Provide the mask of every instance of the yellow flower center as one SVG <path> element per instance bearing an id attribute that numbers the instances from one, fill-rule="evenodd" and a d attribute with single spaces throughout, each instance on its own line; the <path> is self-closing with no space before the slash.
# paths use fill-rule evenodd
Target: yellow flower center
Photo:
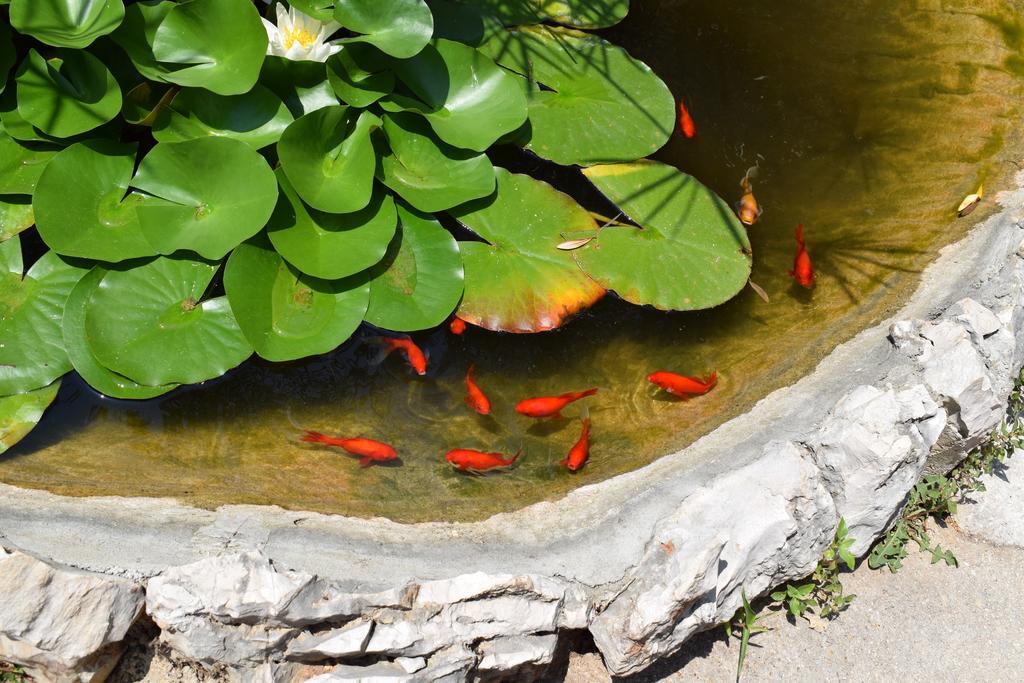
<path id="1" fill-rule="evenodd" d="M 316 34 L 312 33 L 302 26 L 292 26 L 283 32 L 283 45 L 286 50 L 291 48 L 295 42 L 300 43 L 304 49 L 308 50 L 312 47 L 316 40 Z"/>

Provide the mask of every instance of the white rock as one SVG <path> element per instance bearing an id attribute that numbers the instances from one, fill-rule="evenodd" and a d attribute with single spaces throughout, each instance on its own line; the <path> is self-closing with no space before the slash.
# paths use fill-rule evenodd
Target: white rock
<path id="1" fill-rule="evenodd" d="M 368 666 L 339 665 L 326 674 L 309 679 L 307 683 L 462 683 L 469 679 L 469 672 L 477 662 L 476 655 L 463 646 L 454 646 L 438 652 L 428 660 L 418 660 L 417 664 L 424 664 L 410 672 L 408 663 L 398 660 L 391 662 L 381 662 Z"/>
<path id="2" fill-rule="evenodd" d="M 959 525 L 968 534 L 994 544 L 1024 548 L 1024 451 L 1018 451 L 1009 462 L 1007 467 L 992 475 L 987 475 L 982 478 L 986 491 L 970 495 L 974 502 L 960 505 L 956 518 Z"/>
<path id="3" fill-rule="evenodd" d="M 246 667 L 260 665 L 277 653 L 284 651 L 287 643 L 300 630 L 281 627 L 271 627 L 261 623 L 251 624 L 225 624 L 204 616 L 187 616 L 168 622 L 154 619 L 161 628 L 160 641 L 188 658 L 207 665 L 220 664 L 233 667 Z"/>
<path id="4" fill-rule="evenodd" d="M 947 317 L 963 325 L 971 335 L 975 337 L 975 342 L 979 344 L 986 338 L 996 333 L 1002 327 L 1002 323 L 995 313 L 971 298 L 965 298 L 954 304 L 946 313 Z"/>
<path id="5" fill-rule="evenodd" d="M 339 628 L 317 633 L 305 633 L 297 637 L 289 644 L 286 655 L 290 659 L 305 661 L 317 661 L 325 659 L 339 659 L 347 657 L 357 656 L 363 653 L 374 627 L 373 621 L 358 619 Z"/>
<path id="6" fill-rule="evenodd" d="M 775 442 L 767 445 L 760 459 L 722 477 L 684 499 L 673 515 L 660 523 L 641 560 L 624 580 L 624 590 L 594 619 L 590 629 L 612 675 L 623 676 L 636 673 L 660 658 L 673 653 L 694 633 L 730 619 L 741 604 L 741 588 L 751 598 L 784 581 L 802 577 L 811 573 L 833 536 L 838 520 L 834 504 L 818 469 L 796 444 Z"/>
<path id="7" fill-rule="evenodd" d="M 558 636 L 554 634 L 535 636 L 524 636 L 496 639 L 483 642 L 476 649 L 480 657 L 477 667 L 477 671 L 492 672 L 510 672 L 525 666 L 545 666 L 553 661 L 558 645 Z"/>
<path id="8" fill-rule="evenodd" d="M 141 611 L 143 600 L 141 587 L 123 579 L 56 568 L 27 555 L 0 548 L 0 658 L 22 666 L 38 680 L 63 682 L 103 680 L 120 656 L 119 644 Z"/>

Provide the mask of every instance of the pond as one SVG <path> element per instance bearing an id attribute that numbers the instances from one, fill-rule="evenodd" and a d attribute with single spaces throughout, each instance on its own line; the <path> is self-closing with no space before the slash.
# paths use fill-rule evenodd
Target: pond
<path id="1" fill-rule="evenodd" d="M 726 306 L 706 312 L 668 314 L 607 298 L 561 330 L 538 335 L 500 335 L 472 328 L 461 338 L 443 330 L 413 335 L 430 356 L 425 378 L 411 372 L 398 354 L 378 364 L 369 329 L 331 355 L 283 365 L 252 360 L 223 378 L 146 402 L 120 402 L 98 396 L 73 374 L 65 381 L 56 404 L 28 438 L 0 458 L 0 481 L 64 494 L 172 497 L 201 507 L 243 502 L 404 521 L 473 520 L 561 496 L 574 488 L 608 479 L 678 450 L 810 370 L 838 344 L 894 312 L 914 289 L 923 268 L 989 210 L 985 205 L 970 219 L 956 220 L 956 205 L 983 182 L 990 194 L 1006 186 L 1024 147 L 1019 127 L 1024 61 L 1024 10 L 1019 3 L 976 0 L 968 11 L 920 0 L 867 0 L 857 3 L 644 0 L 608 35 L 659 73 L 693 113 L 698 134 L 691 141 L 677 134 L 657 158 L 693 174 L 733 203 L 747 169 L 758 166 L 753 188 L 766 213 L 750 231 L 755 263 L 752 279 L 769 294 L 768 304 L 749 288 Z M 566 410 L 567 420 L 537 423 L 513 412 L 519 399 L 599 386 L 588 406 L 593 425 L 592 460 L 574 475 L 558 464 L 579 437 L 579 405 Z M 300 428 L 385 440 L 399 449 L 400 464 L 365 468 L 346 455 L 297 443 Z M 486 477 L 459 475 L 443 461 L 445 451 L 460 447 L 524 454 L 514 471 Z M 644 377 L 657 369 L 701 376 L 717 369 L 720 384 L 705 396 L 683 402 L 657 393 Z M 813 291 L 798 287 L 790 277 L 797 224 L 803 223 L 818 279 Z M 464 407 L 464 378 L 469 365 L 494 404 L 493 416 L 481 417 Z M 517 159 L 513 162 L 545 177 L 539 161 Z"/>

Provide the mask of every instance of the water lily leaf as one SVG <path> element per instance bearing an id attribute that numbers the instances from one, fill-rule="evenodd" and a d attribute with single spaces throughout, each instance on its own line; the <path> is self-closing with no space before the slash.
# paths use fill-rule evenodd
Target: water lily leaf
<path id="1" fill-rule="evenodd" d="M 527 95 L 524 81 L 501 68 L 489 57 L 473 47 L 453 41 L 441 39 L 426 47 L 417 57 L 395 64 L 398 77 L 424 102 L 425 107 L 407 99 L 395 100 L 400 106 L 421 112 L 441 139 L 455 146 L 483 152 L 502 137 L 520 128 L 527 121 Z"/>
<path id="2" fill-rule="evenodd" d="M 98 139 L 85 143 L 76 143 L 55 156 L 39 179 L 33 199 L 37 228 L 42 238 L 54 251 L 65 256 L 87 258 L 113 262 L 157 254 L 143 232 L 135 210 L 143 197 L 135 192 L 126 196 L 135 165 L 136 145 Z"/>
<path id="3" fill-rule="evenodd" d="M 10 70 L 15 64 L 17 55 L 14 47 L 13 38 L 10 28 L 6 22 L 0 22 L 0 94 L 5 90 L 7 83 L 7 77 Z"/>
<path id="4" fill-rule="evenodd" d="M 540 156 L 562 165 L 585 165 L 631 161 L 648 156 L 662 147 L 671 136 L 675 123 L 675 105 L 673 95 L 657 75 L 645 64 L 633 58 L 624 50 L 596 36 L 560 27 L 532 26 L 513 30 L 491 39 L 481 48 L 502 65 L 545 87 L 530 89 L 529 117 L 532 133 L 528 148 Z"/>
<path id="5" fill-rule="evenodd" d="M 74 368 L 91 387 L 105 396 L 120 399 L 145 400 L 165 394 L 174 389 L 178 385 L 172 384 L 151 387 L 141 385 L 104 367 L 94 356 L 88 344 L 86 332 L 86 316 L 88 301 L 102 281 L 108 271 L 100 267 L 94 267 L 78 283 L 72 290 L 66 302 L 62 322 L 62 330 L 65 349 Z"/>
<path id="6" fill-rule="evenodd" d="M 298 119 L 284 132 L 277 148 L 281 165 L 291 183 L 303 200 L 315 209 L 331 213 L 351 213 L 365 208 L 371 199 L 376 167 L 376 155 L 371 139 L 371 132 L 380 126 L 381 120 L 369 111 L 362 112 L 342 106 L 334 106 L 317 110 Z"/>
<path id="7" fill-rule="evenodd" d="M 61 382 L 57 380 L 48 386 L 25 393 L 8 396 L 0 398 L 0 454 L 4 453 L 24 438 L 36 425 L 42 417 L 45 411 L 56 398 Z"/>
<path id="8" fill-rule="evenodd" d="M 396 113 L 384 116 L 384 129 L 392 151 L 383 157 L 381 165 L 383 182 L 418 210 L 429 212 L 438 212 L 491 194 L 495 186 L 494 168 L 486 155 L 456 148 L 438 140 L 428 124 L 421 117 L 406 113 Z"/>
<path id="9" fill-rule="evenodd" d="M 67 262 L 51 251 L 43 255 L 22 278 L 21 269 L 20 237 L 16 237 L 0 244 L 0 250 L 4 251 L 3 265 L 7 267 L 0 273 L 0 387 L 0 395 L 21 393 L 46 386 L 72 368 L 64 349 L 60 326 L 65 300 L 73 287 L 86 271 Z"/>
<path id="10" fill-rule="evenodd" d="M 371 45 L 353 43 L 347 46 L 343 50 L 329 58 L 326 64 L 329 81 L 336 95 L 344 102 L 354 107 L 365 108 L 393 91 L 395 84 L 395 76 L 385 56 Z"/>
<path id="11" fill-rule="evenodd" d="M 287 263 L 262 236 L 238 246 L 231 255 L 225 271 L 225 287 L 238 321 L 247 338 L 260 356 L 270 361 L 287 361 L 330 352 L 351 337 L 362 321 L 369 299 L 369 285 L 364 275 L 340 280 L 322 280 L 303 274 Z"/>
<path id="12" fill-rule="evenodd" d="M 431 216 L 398 204 L 399 230 L 384 260 L 374 269 L 366 320 L 372 324 L 388 330 L 407 332 L 433 328 L 444 322 L 457 307 L 464 290 L 464 273 L 458 242 Z"/>
<path id="13" fill-rule="evenodd" d="M 245 143 L 257 150 L 277 142 L 293 118 L 285 104 L 270 90 L 257 84 L 252 90 L 244 94 L 229 96 L 218 95 L 204 89 L 185 89 L 177 94 L 153 127 L 153 135 L 159 142 L 177 142 L 209 136 L 228 137 Z"/>
<path id="14" fill-rule="evenodd" d="M 32 194 L 39 178 L 49 161 L 54 157 L 58 150 L 52 146 L 18 142 L 0 130 L 0 194 Z"/>
<path id="15" fill-rule="evenodd" d="M 178 66 L 174 65 L 161 65 L 153 54 L 153 43 L 157 29 L 176 4 L 170 0 L 145 0 L 131 4 L 126 7 L 124 20 L 111 37 L 127 54 L 137 70 L 144 78 L 154 81 L 164 81 L 164 75 Z"/>
<path id="16" fill-rule="evenodd" d="M 498 190 L 495 196 L 465 205 L 449 212 L 463 224 L 488 242 L 460 242 L 465 271 L 465 293 L 458 311 L 458 318 L 490 330 L 523 333 L 556 329 L 574 315 L 591 306 L 604 295 L 605 290 L 581 271 L 570 253 L 557 250 L 555 246 L 562 241 L 561 232 L 595 231 L 597 226 L 590 214 L 569 197 L 545 183 L 524 175 L 514 175 L 501 168 L 496 170 Z"/>
<path id="17" fill-rule="evenodd" d="M 279 253 L 294 266 L 307 275 L 328 280 L 336 280 L 361 272 L 381 261 L 395 233 L 398 221 L 394 199 L 382 188 L 376 188 L 368 206 L 356 212 L 344 214 L 329 214 L 310 208 L 303 202 L 282 171 L 278 169 L 277 174 L 281 192 L 276 209 L 267 227 L 269 238 Z"/>
<path id="18" fill-rule="evenodd" d="M 224 296 L 203 300 L 203 296 L 219 266 L 217 262 L 159 257 L 144 264 L 121 270 L 109 270 L 88 300 L 86 307 L 86 337 L 94 357 L 104 366 L 143 385 L 192 384 L 218 377 L 243 362 L 253 352 L 234 317 L 228 299 Z"/>
<path id="19" fill-rule="evenodd" d="M 180 249 L 191 250 L 206 258 L 219 259 L 265 226 L 275 207 L 278 193 L 276 179 L 266 160 L 245 143 L 223 137 L 207 137 L 183 142 L 157 144 L 141 162 L 131 186 L 152 196 L 137 204 L 137 212 L 142 229 L 148 240 L 160 253 L 171 254 Z"/>
<path id="20" fill-rule="evenodd" d="M 184 86 L 204 88 L 220 95 L 238 95 L 249 91 L 258 79 L 268 45 L 268 38 L 255 5 L 249 0 L 192 0 L 172 6 L 166 13 L 152 37 L 152 53 L 155 60 L 175 67 L 162 73 L 164 80 Z"/>
<path id="21" fill-rule="evenodd" d="M 594 167 L 584 171 L 588 178 L 628 216 L 642 228 L 609 226 L 600 230 L 598 239 L 573 253 L 581 268 L 599 283 L 632 303 L 650 305 L 663 310 L 694 310 L 710 308 L 728 301 L 746 285 L 751 272 L 750 244 L 745 230 L 727 204 L 710 190 L 693 178 L 667 165 L 650 160 L 626 164 Z"/>
<path id="22" fill-rule="evenodd" d="M 459 0 L 484 7 L 495 15 L 504 23 L 508 25 L 537 24 L 548 21 L 584 29 L 606 28 L 621 22 L 629 13 L 629 0 Z"/>
<path id="23" fill-rule="evenodd" d="M 457 41 L 469 45 L 478 46 L 493 34 L 503 30 L 503 25 L 492 12 L 486 11 L 480 6 L 463 4 L 449 0 L 426 0 L 434 17 L 434 37 Z"/>
<path id="24" fill-rule="evenodd" d="M 412 57 L 419 53 L 430 40 L 433 34 L 433 17 L 429 8 L 423 0 L 335 0 L 334 19 L 347 29 L 363 35 L 349 39 L 345 42 L 365 42 L 375 46 L 387 54 L 400 59 Z"/>
<path id="25" fill-rule="evenodd" d="M 260 83 L 268 88 L 283 101 L 295 119 L 322 108 L 338 105 L 338 100 L 328 79 L 325 63 L 309 61 L 295 61 L 275 56 L 267 56 L 260 77 Z"/>
<path id="26" fill-rule="evenodd" d="M 333 12 L 334 0 L 290 0 L 289 5 L 297 9 L 303 13 L 319 21 L 324 22 L 333 20 Z"/>
<path id="27" fill-rule="evenodd" d="M 31 227 L 34 223 L 34 216 L 30 199 L 26 197 L 16 196 L 0 196 L 0 242 L 5 241 Z"/>
<path id="28" fill-rule="evenodd" d="M 122 0 L 10 0 L 10 23 L 20 33 L 30 35 L 49 45 L 81 49 L 87 46 L 99 37 L 110 33 L 118 27 L 124 18 L 125 10 Z"/>
<path id="29" fill-rule="evenodd" d="M 121 114 L 125 121 L 133 125 L 152 126 L 164 111 L 172 98 L 177 94 L 177 87 L 168 85 L 161 85 L 145 81 L 125 93 L 123 97 Z"/>
<path id="30" fill-rule="evenodd" d="M 16 76 L 18 112 L 24 119 L 43 132 L 56 137 L 67 138 L 93 129 L 113 119 L 120 111 L 122 103 L 121 91 L 113 76 L 100 60 L 87 52 L 78 50 L 61 51 L 57 57 L 46 61 L 34 48 L 22 63 Z"/>

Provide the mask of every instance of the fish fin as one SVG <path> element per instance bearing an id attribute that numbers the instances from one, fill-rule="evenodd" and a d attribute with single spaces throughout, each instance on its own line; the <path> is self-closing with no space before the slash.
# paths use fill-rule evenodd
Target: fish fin
<path id="1" fill-rule="evenodd" d="M 326 443 L 327 439 L 322 433 L 310 430 L 305 430 L 305 433 L 301 436 L 300 441 L 307 443 Z"/>
<path id="2" fill-rule="evenodd" d="M 360 468 L 366 468 L 370 467 L 373 463 L 373 459 L 369 457 L 362 457 L 359 462 Z"/>
<path id="3" fill-rule="evenodd" d="M 580 415 L 580 419 L 584 421 L 585 424 L 589 424 L 590 415 L 590 411 L 589 406 L 584 406 L 581 411 Z"/>
<path id="4" fill-rule="evenodd" d="M 558 462 L 562 466 L 570 469 L 568 457 L 565 458 Z"/>
<path id="5" fill-rule="evenodd" d="M 378 352 L 370 362 L 370 366 L 377 366 L 383 363 L 396 348 L 387 337 L 377 337 L 366 340 L 368 343 L 378 347 Z"/>
<path id="6" fill-rule="evenodd" d="M 795 236 L 797 242 L 801 247 L 805 246 L 804 233 L 804 228 L 803 224 L 799 224 L 796 230 Z"/>

